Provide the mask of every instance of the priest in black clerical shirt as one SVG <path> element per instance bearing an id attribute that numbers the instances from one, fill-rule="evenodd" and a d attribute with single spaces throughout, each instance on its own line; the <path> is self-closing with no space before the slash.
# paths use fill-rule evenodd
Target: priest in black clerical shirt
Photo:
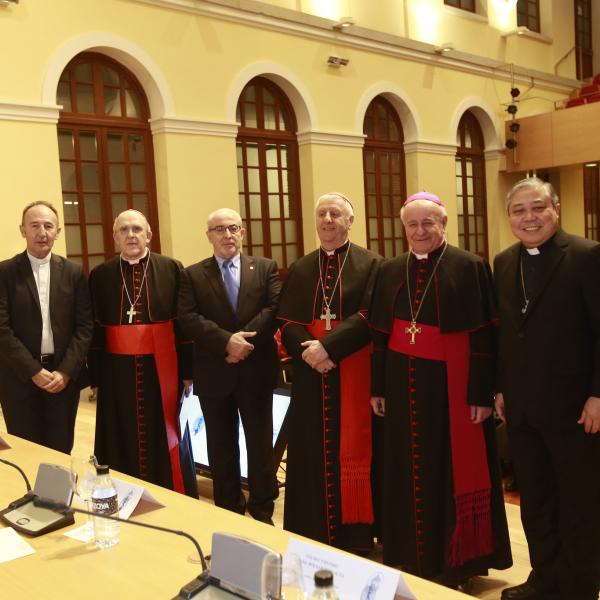
<path id="1" fill-rule="evenodd" d="M 536 178 L 527 178 L 517 183 L 507 195 L 507 210 L 512 232 L 520 241 L 497 256 L 494 264 L 500 315 L 499 344 L 499 375 L 497 384 L 496 409 L 499 416 L 506 419 L 510 448 L 521 494 L 521 514 L 529 549 L 532 569 L 526 583 L 503 590 L 502 600 L 597 600 L 600 583 L 600 244 L 564 232 L 559 225 L 559 200 L 551 185 Z"/>

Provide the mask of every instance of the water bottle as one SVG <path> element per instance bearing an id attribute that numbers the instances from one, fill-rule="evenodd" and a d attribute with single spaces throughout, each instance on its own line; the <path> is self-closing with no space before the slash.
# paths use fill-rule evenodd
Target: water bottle
<path id="1" fill-rule="evenodd" d="M 118 517 L 118 503 L 117 492 L 109 473 L 109 467 L 105 465 L 99 465 L 96 467 L 97 475 L 91 497 L 92 511 L 97 514 L 103 514 Z M 117 544 L 119 540 L 120 524 L 119 522 L 97 516 L 93 516 L 93 523 L 95 544 L 102 548 L 107 548 Z"/>
<path id="2" fill-rule="evenodd" d="M 335 590 L 333 582 L 333 573 L 328 570 L 320 570 L 315 572 L 314 577 L 314 582 L 315 588 L 312 597 L 313 600 L 340 600 Z"/>

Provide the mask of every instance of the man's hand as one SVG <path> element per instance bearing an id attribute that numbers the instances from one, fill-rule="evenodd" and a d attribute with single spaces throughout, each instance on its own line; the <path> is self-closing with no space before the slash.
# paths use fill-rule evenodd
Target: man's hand
<path id="1" fill-rule="evenodd" d="M 226 349 L 227 355 L 226 362 L 231 363 L 237 363 L 246 358 L 254 348 L 254 345 L 248 342 L 246 338 L 251 338 L 255 336 L 257 332 L 248 332 L 240 331 L 231 335 L 227 344 Z"/>
<path id="2" fill-rule="evenodd" d="M 374 414 L 381 417 L 385 416 L 385 397 L 371 397 L 370 401 Z"/>
<path id="3" fill-rule="evenodd" d="M 70 376 L 63 372 L 58 371 L 54 371 L 51 373 L 52 377 L 52 381 L 47 384 L 43 389 L 50 393 L 57 393 L 63 391 L 67 386 L 70 380 Z"/>
<path id="4" fill-rule="evenodd" d="M 90 393 L 89 400 L 97 400 L 97 396 L 98 388 L 96 387 L 90 387 Z"/>
<path id="5" fill-rule="evenodd" d="M 53 381 L 53 374 L 46 369 L 42 368 L 40 371 L 31 378 L 34 384 L 40 388 L 43 389 Z"/>
<path id="6" fill-rule="evenodd" d="M 594 434 L 600 432 L 600 397 L 590 396 L 587 400 L 583 408 L 581 416 L 577 423 L 584 425 L 584 429 L 586 433 Z"/>
<path id="7" fill-rule="evenodd" d="M 492 407 L 470 406 L 470 419 L 473 424 L 479 424 L 485 421 L 492 413 Z"/>
<path id="8" fill-rule="evenodd" d="M 329 358 L 329 355 L 319 340 L 310 340 L 300 343 L 305 349 L 302 354 L 303 359 L 311 368 L 316 369 L 317 365 Z"/>
<path id="9" fill-rule="evenodd" d="M 336 368 L 336 364 L 328 358 L 325 359 L 325 360 L 321 362 L 316 364 L 313 368 L 319 372 L 319 373 L 323 374 L 328 372 L 335 368 Z"/>
<path id="10" fill-rule="evenodd" d="M 495 409 L 496 415 L 502 422 L 506 422 L 505 410 L 503 394 L 498 392 L 495 396 Z"/>
<path id="11" fill-rule="evenodd" d="M 184 392 L 185 397 L 189 397 L 192 388 L 193 382 L 193 380 L 185 379 L 183 380 Z"/>

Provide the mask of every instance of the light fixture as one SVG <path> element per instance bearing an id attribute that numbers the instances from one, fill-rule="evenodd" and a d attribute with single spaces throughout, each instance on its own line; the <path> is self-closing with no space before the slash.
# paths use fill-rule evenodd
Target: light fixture
<path id="1" fill-rule="evenodd" d="M 0 0 L 0 6 L 6 6 L 10 4 L 18 4 L 19 2 L 19 0 Z"/>
<path id="2" fill-rule="evenodd" d="M 498 3 L 502 6 L 507 9 L 513 9 L 515 8 L 517 4 L 517 0 L 498 0 Z"/>
<path id="3" fill-rule="evenodd" d="M 333 29 L 340 31 L 347 29 L 355 24 L 355 20 L 349 16 L 344 16 L 346 17 L 341 17 L 338 21 L 333 24 Z"/>
<path id="4" fill-rule="evenodd" d="M 520 128 L 520 124 L 518 122 L 514 121 L 509 125 L 510 132 L 516 133 L 518 132 Z"/>
<path id="5" fill-rule="evenodd" d="M 339 68 L 343 66 L 345 66 L 349 63 L 349 59 L 335 56 L 334 57 L 333 55 L 328 57 L 327 64 L 330 67 L 335 68 Z"/>
<path id="6" fill-rule="evenodd" d="M 451 43 L 445 43 L 440 46 L 435 47 L 434 50 L 435 53 L 441 55 L 450 52 L 454 50 L 454 45 Z"/>
<path id="7" fill-rule="evenodd" d="M 507 112 L 512 115 L 516 114 L 518 110 L 517 106 L 514 104 L 509 104 L 507 108 L 506 109 Z"/>
<path id="8" fill-rule="evenodd" d="M 518 144 L 516 140 L 511 138 L 507 140 L 506 140 L 505 144 L 506 148 L 515 150 L 514 149 L 517 147 Z"/>
<path id="9" fill-rule="evenodd" d="M 585 163 L 585 165 L 584 166 L 588 168 L 593 168 L 598 166 L 598 163 Z"/>

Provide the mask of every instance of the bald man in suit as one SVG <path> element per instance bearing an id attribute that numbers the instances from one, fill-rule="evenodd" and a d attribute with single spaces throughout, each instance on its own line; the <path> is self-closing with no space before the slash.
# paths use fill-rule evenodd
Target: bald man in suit
<path id="1" fill-rule="evenodd" d="M 82 375 L 92 334 L 92 321 L 88 288 L 82 267 L 50 252 L 60 232 L 57 211 L 49 202 L 37 201 L 24 208 L 20 230 L 27 243 L 27 250 L 0 264 L 0 401 L 8 432 L 18 436 L 66 453 L 71 452 L 80 389 L 85 379 Z"/>
<path id="2" fill-rule="evenodd" d="M 272 393 L 278 377 L 279 364 L 274 334 L 277 327 L 275 316 L 280 288 L 277 265 L 272 259 L 247 256 L 241 252 L 244 231 L 240 214 L 230 209 L 221 209 L 209 214 L 206 234 L 215 252 L 212 256 L 185 269 L 180 289 L 178 319 L 183 335 L 195 342 L 194 389 L 199 398 L 206 424 L 208 456 L 212 474 L 215 505 L 242 514 L 247 510 L 256 519 L 270 524 L 277 491 L 272 446 Z M 241 491 L 238 438 L 238 410 L 242 421 L 247 445 L 249 498 L 247 504 Z"/>

